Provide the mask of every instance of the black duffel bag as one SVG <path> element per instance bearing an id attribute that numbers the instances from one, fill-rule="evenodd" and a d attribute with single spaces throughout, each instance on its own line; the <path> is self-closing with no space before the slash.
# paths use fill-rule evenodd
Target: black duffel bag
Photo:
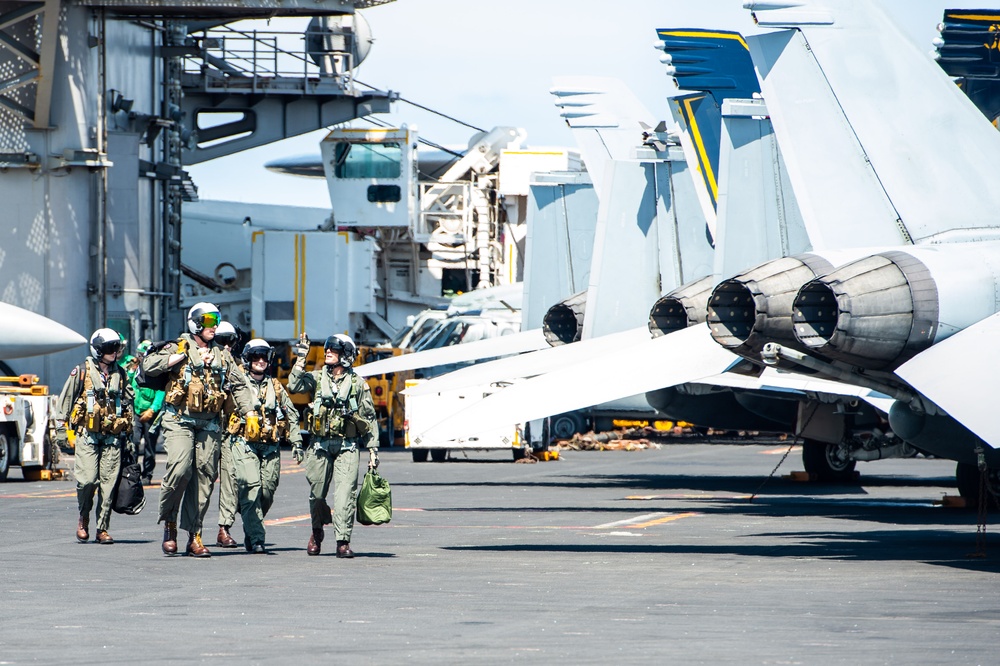
<path id="1" fill-rule="evenodd" d="M 135 455 L 123 449 L 122 456 L 122 461 L 119 478 L 114 493 L 112 507 L 116 513 L 131 515 L 135 515 L 141 512 L 145 505 L 144 491 L 141 480 L 141 467 Z"/>

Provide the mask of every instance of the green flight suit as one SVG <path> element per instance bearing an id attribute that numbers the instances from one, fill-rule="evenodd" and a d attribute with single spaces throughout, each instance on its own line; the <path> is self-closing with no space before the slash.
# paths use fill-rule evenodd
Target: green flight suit
<path id="1" fill-rule="evenodd" d="M 75 406 L 80 401 L 78 408 L 85 412 L 88 400 L 85 394 L 88 373 L 94 395 L 93 402 L 100 405 L 106 414 L 112 414 L 128 420 L 128 426 L 117 434 L 89 430 L 86 418 L 75 429 L 76 434 L 74 475 L 77 481 L 77 496 L 80 515 L 87 519 L 94 506 L 94 496 L 97 492 L 97 529 L 107 531 L 109 527 L 113 495 L 118 479 L 121 461 L 121 449 L 130 438 L 132 419 L 133 392 L 125 370 L 116 363 L 112 363 L 106 375 L 101 373 L 98 363 L 88 358 L 82 365 L 73 368 L 62 389 L 55 408 L 57 437 L 65 439 L 65 431 Z"/>
<path id="2" fill-rule="evenodd" d="M 148 355 L 142 362 L 143 371 L 152 376 L 174 371 L 175 378 L 168 387 L 162 422 L 167 460 L 165 473 L 161 483 L 158 522 L 176 522 L 180 513 L 180 528 L 192 533 L 200 533 L 210 502 L 219 467 L 220 447 L 225 431 L 220 417 L 221 404 L 214 410 L 193 411 L 187 400 L 177 405 L 170 404 L 171 385 L 188 382 L 187 367 L 193 376 L 210 377 L 218 391 L 231 393 L 240 414 L 244 415 L 259 408 L 255 397 L 246 384 L 246 379 L 228 350 L 211 342 L 212 359 L 208 367 L 203 363 L 193 336 L 184 333 L 178 340 L 186 340 L 188 359 L 172 369 L 168 367 L 169 357 L 178 352 L 177 342 L 168 344 L 156 353 Z"/>
<path id="3" fill-rule="evenodd" d="M 305 453 L 306 476 L 310 486 L 310 512 L 313 529 L 321 529 L 323 525 L 333 523 L 337 541 L 350 542 L 354 523 L 361 447 L 378 449 L 378 427 L 375 411 L 368 384 L 350 368 L 335 378 L 327 366 L 311 372 L 305 372 L 304 363 L 300 358 L 293 367 L 288 379 L 288 390 L 294 393 L 310 393 L 312 400 L 307 421 L 312 422 L 317 410 L 323 402 L 339 414 L 355 415 L 366 424 L 366 431 L 349 438 L 336 428 L 326 434 L 312 433 L 311 445 Z M 332 480 L 334 487 L 334 505 L 332 515 L 327 499 Z"/>
<path id="4" fill-rule="evenodd" d="M 259 382 L 247 374 L 248 385 L 257 396 L 262 408 L 262 435 L 258 441 L 249 441 L 238 435 L 233 437 L 232 454 L 246 545 L 248 550 L 257 544 L 264 545 L 266 536 L 263 521 L 273 502 L 274 493 L 279 483 L 280 471 L 280 446 L 282 441 L 287 441 L 294 447 L 301 447 L 302 441 L 299 425 L 299 412 L 285 390 L 279 383 L 276 390 L 272 379 L 266 376 Z M 276 438 L 272 427 L 280 421 L 287 434 L 282 438 Z"/>

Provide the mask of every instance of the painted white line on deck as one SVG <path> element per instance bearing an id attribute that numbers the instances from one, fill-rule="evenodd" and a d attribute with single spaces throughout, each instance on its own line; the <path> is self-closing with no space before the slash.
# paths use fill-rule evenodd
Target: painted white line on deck
<path id="1" fill-rule="evenodd" d="M 645 514 L 628 519 L 603 524 L 592 527 L 591 529 L 608 529 L 626 526 L 637 528 L 641 528 L 673 521 L 683 518 L 699 515 L 694 512 L 686 512 L 678 514 L 656 513 Z"/>

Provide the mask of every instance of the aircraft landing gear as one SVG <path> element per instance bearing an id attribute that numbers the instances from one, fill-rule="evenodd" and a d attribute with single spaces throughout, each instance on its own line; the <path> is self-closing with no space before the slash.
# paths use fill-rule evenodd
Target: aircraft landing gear
<path id="1" fill-rule="evenodd" d="M 841 444 L 827 443 L 809 439 L 803 441 L 802 453 L 803 463 L 807 472 L 819 481 L 831 483 L 845 483 L 854 481 L 856 461 L 849 457 L 849 449 Z"/>

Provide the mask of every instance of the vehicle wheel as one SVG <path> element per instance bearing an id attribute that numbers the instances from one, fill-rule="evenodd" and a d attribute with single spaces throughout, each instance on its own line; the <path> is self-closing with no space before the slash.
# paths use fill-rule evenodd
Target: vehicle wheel
<path id="1" fill-rule="evenodd" d="M 966 505 L 971 508 L 977 508 L 979 501 L 979 490 L 980 472 L 977 465 L 970 463 L 957 463 L 956 470 L 956 483 L 960 496 L 966 501 Z M 990 509 L 996 509 L 998 505 L 996 497 L 1000 492 L 1000 469 L 989 469 L 987 479 L 988 488 L 987 493 L 993 500 L 987 503 Z"/>
<path id="2" fill-rule="evenodd" d="M 392 444 L 392 440 L 391 431 L 387 428 L 385 428 L 380 425 L 379 430 L 379 446 L 383 448 L 389 448 Z"/>
<path id="3" fill-rule="evenodd" d="M 12 456 L 7 435 L 3 428 L 0 428 L 0 482 L 6 481 L 9 471 L 10 464 Z"/>
<path id="4" fill-rule="evenodd" d="M 413 462 L 418 463 L 422 463 L 427 461 L 428 457 L 428 449 L 411 449 L 411 453 Z"/>
<path id="5" fill-rule="evenodd" d="M 551 418 L 549 429 L 552 439 L 559 440 L 569 439 L 583 430 L 583 419 L 576 413 L 564 413 Z"/>
<path id="6" fill-rule="evenodd" d="M 513 455 L 513 459 L 515 462 L 527 458 L 527 449 L 522 447 L 512 449 Z"/>
<path id="7" fill-rule="evenodd" d="M 444 462 L 447 458 L 448 449 L 431 449 L 430 452 L 431 459 L 435 462 Z"/>
<path id="8" fill-rule="evenodd" d="M 856 462 L 846 457 L 846 448 L 839 445 L 811 440 L 803 441 L 802 456 L 806 471 L 820 481 L 836 483 L 844 483 L 853 481 Z"/>

